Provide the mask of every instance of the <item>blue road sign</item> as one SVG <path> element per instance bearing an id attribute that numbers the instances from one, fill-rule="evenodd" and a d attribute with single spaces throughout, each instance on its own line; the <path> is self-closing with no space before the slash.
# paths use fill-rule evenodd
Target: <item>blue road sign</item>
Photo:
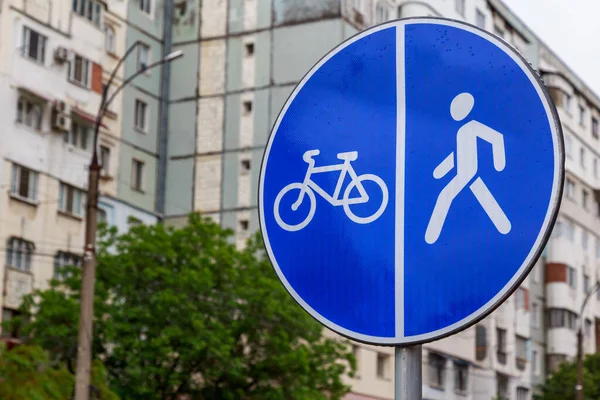
<path id="1" fill-rule="evenodd" d="M 341 44 L 320 61 L 295 88 L 276 121 L 266 149 L 260 177 L 259 200 L 261 227 L 270 259 L 284 286 L 298 303 L 317 320 L 338 333 L 363 342 L 393 345 L 415 344 L 441 338 L 477 322 L 504 301 L 524 279 L 545 246 L 559 209 L 564 171 L 564 154 L 560 124 L 553 104 L 542 82 L 524 59 L 503 40 L 470 25 L 442 18 L 400 20 L 374 27 Z"/>

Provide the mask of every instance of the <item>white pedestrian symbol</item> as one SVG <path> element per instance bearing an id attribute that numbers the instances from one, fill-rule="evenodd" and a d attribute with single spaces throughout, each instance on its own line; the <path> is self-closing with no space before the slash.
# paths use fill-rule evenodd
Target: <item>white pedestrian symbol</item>
<path id="1" fill-rule="evenodd" d="M 456 155 L 452 151 L 435 169 L 432 174 L 436 180 L 443 177 L 454 168 L 456 158 L 456 175 L 439 194 L 425 234 L 426 243 L 433 244 L 438 240 L 452 202 L 456 197 L 471 181 L 477 175 L 478 169 L 477 139 L 479 138 L 492 144 L 493 165 L 496 171 L 502 171 L 505 167 L 506 163 L 504 139 L 502 134 L 477 121 L 473 120 L 463 125 L 458 131 Z M 511 223 L 481 178 L 477 177 L 469 186 L 471 191 L 479 202 L 499 232 L 503 234 L 509 233 L 511 229 Z M 474 104 L 474 97 L 468 93 L 461 93 L 454 98 L 450 107 L 450 113 L 454 120 L 461 121 L 467 117 L 473 108 Z"/>
<path id="2" fill-rule="evenodd" d="M 297 231 L 302 229 L 310 223 L 316 211 L 316 202 L 315 191 L 333 206 L 343 206 L 344 211 L 349 219 L 356 223 L 363 224 L 371 223 L 381 216 L 387 206 L 388 198 L 388 190 L 384 182 L 380 177 L 373 174 L 357 175 L 350 163 L 358 158 L 358 151 L 345 152 L 337 154 L 337 158 L 344 162 L 340 164 L 316 167 L 313 157 L 320 154 L 320 150 L 316 149 L 304 152 L 303 159 L 308 166 L 303 182 L 292 183 L 284 187 L 278 194 L 274 203 L 274 216 L 279 226 L 288 231 Z M 284 196 L 296 189 L 298 192 L 296 201 L 291 206 L 291 211 L 297 211 L 304 199 L 308 198 L 310 204 L 307 216 L 300 222 L 296 224 L 289 224 L 283 221 L 280 212 L 280 205 Z M 373 214 L 365 217 L 360 217 L 353 213 L 349 206 L 367 203 L 370 198 L 362 183 L 367 181 L 373 181 L 381 191 L 381 204 Z M 330 172 L 341 171 L 333 195 L 329 194 L 310 178 L 313 174 Z M 346 175 L 350 176 L 351 180 L 340 199 L 340 194 Z M 358 196 L 350 197 L 354 188 L 358 191 Z"/>

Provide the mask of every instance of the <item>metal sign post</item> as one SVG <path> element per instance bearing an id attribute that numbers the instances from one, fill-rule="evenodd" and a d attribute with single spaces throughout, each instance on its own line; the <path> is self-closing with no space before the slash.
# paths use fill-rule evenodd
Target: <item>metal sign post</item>
<path id="1" fill-rule="evenodd" d="M 413 346 L 405 347 L 395 346 L 395 367 L 394 390 L 394 400 L 422 400 L 422 348 L 420 344 Z"/>
<path id="2" fill-rule="evenodd" d="M 421 399 L 421 344 L 446 337 L 479 322 L 507 299 L 529 273 L 547 243 L 560 206 L 564 173 L 564 151 L 560 121 L 546 87 L 525 59 L 505 41 L 470 24 L 439 18 L 415 18 L 384 23 L 355 35 L 331 51 L 312 68 L 293 91 L 277 119 L 267 143 L 260 174 L 258 196 L 260 223 L 266 250 L 276 272 L 287 291 L 314 318 L 333 331 L 360 342 L 396 347 L 396 399 Z"/>

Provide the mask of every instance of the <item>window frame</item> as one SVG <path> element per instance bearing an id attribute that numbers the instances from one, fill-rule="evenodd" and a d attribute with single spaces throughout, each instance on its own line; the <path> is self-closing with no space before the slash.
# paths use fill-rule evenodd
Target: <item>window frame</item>
<path id="1" fill-rule="evenodd" d="M 65 278 L 64 274 L 60 274 L 59 271 L 60 268 L 70 265 L 82 268 L 83 264 L 83 260 L 82 256 L 72 253 L 59 250 L 55 254 L 53 258 L 53 278 L 59 280 Z"/>
<path id="2" fill-rule="evenodd" d="M 388 369 L 388 365 L 390 358 L 391 357 L 387 354 L 379 352 L 377 352 L 376 361 L 376 377 L 380 379 L 389 379 L 388 373 L 389 367 Z"/>
<path id="3" fill-rule="evenodd" d="M 465 16 L 465 0 L 455 0 L 455 11 L 460 15 L 463 17 Z"/>
<path id="4" fill-rule="evenodd" d="M 476 8 L 475 23 L 475 25 L 481 29 L 485 29 L 486 21 L 486 15 L 478 8 Z"/>
<path id="5" fill-rule="evenodd" d="M 116 54 L 116 30 L 112 25 L 105 23 L 104 26 L 104 48 L 107 53 L 114 55 Z"/>
<path id="6" fill-rule="evenodd" d="M 60 181 L 59 184 L 59 189 L 58 212 L 68 215 L 84 218 L 87 204 L 86 192 L 70 184 Z"/>
<path id="7" fill-rule="evenodd" d="M 106 146 L 107 145 L 100 144 L 99 147 L 99 160 L 102 171 L 107 175 L 110 171 L 110 155 L 111 157 L 110 147 Z"/>
<path id="8" fill-rule="evenodd" d="M 153 8 L 152 0 L 139 0 L 139 8 L 141 12 L 149 16 L 152 16 L 152 12 Z"/>
<path id="9" fill-rule="evenodd" d="M 459 394 L 463 394 L 468 391 L 468 387 L 469 367 L 467 363 L 461 363 L 454 361 L 453 365 L 454 373 L 454 391 Z"/>
<path id="10" fill-rule="evenodd" d="M 31 260 L 35 250 L 35 246 L 33 242 L 12 235 L 7 241 L 6 259 L 5 260 L 7 267 L 24 272 L 31 272 Z M 17 261 L 16 254 L 20 254 L 18 263 L 13 261 Z"/>
<path id="11" fill-rule="evenodd" d="M 70 130 L 63 132 L 63 142 L 78 149 L 85 151 L 91 151 L 93 144 L 93 129 L 92 125 L 88 123 L 77 118 L 72 117 Z"/>
<path id="12" fill-rule="evenodd" d="M 31 169 L 15 163 L 12 163 L 11 170 L 11 177 L 10 190 L 11 196 L 33 203 L 37 202 L 37 190 L 39 173 Z M 27 171 L 28 175 L 27 190 L 27 195 L 23 196 L 21 193 L 21 184 L 24 184 L 21 180 L 23 171 Z"/>
<path id="13" fill-rule="evenodd" d="M 144 74 L 149 75 L 150 71 L 147 66 L 151 64 L 151 48 L 148 44 L 140 42 L 137 46 L 136 59 L 136 71 L 140 71 L 144 70 Z M 141 63 L 142 56 L 145 50 L 146 60 L 145 65 Z"/>
<path id="14" fill-rule="evenodd" d="M 592 116 L 591 121 L 591 128 L 592 136 L 594 139 L 598 139 L 600 134 L 599 131 L 599 122 L 597 117 Z"/>
<path id="15" fill-rule="evenodd" d="M 439 354 L 431 351 L 428 355 L 428 386 L 439 389 L 443 389 L 445 385 L 446 363 L 446 358 Z"/>
<path id="16" fill-rule="evenodd" d="M 80 17 L 85 19 L 96 27 L 100 28 L 102 25 L 104 17 L 104 6 L 101 1 L 97 0 L 73 0 L 72 4 L 71 11 Z"/>
<path id="17" fill-rule="evenodd" d="M 130 185 L 132 189 L 137 191 L 144 192 L 144 172 L 145 162 L 139 159 L 133 158 L 131 166 L 132 167 L 131 172 L 131 180 Z M 138 175 L 138 165 L 140 167 Z"/>
<path id="18" fill-rule="evenodd" d="M 92 74 L 92 70 L 93 62 L 85 57 L 74 52 L 69 61 L 68 66 L 68 80 L 69 82 L 78 86 L 89 90 L 91 88 Z M 81 67 L 81 71 L 82 75 L 85 71 L 85 82 L 79 81 L 75 76 L 76 72 L 75 64 L 78 58 L 81 59 L 82 66 Z"/>
<path id="19" fill-rule="evenodd" d="M 565 180 L 565 194 L 568 199 L 575 200 L 575 192 L 576 186 L 575 181 L 568 177 Z"/>
<path id="20" fill-rule="evenodd" d="M 149 106 L 146 102 L 136 97 L 134 104 L 134 128 L 138 131 L 144 133 L 148 132 Z M 142 118 L 140 118 L 140 112 L 142 112 Z M 139 124 L 141 121 L 143 124 L 141 127 Z"/>
<path id="21" fill-rule="evenodd" d="M 21 93 L 17 100 L 17 115 L 16 122 L 22 125 L 32 129 L 37 132 L 42 132 L 43 120 L 45 109 L 45 102 L 33 98 L 35 97 Z M 39 110 L 37 116 L 35 114 L 35 109 Z M 28 111 L 27 111 L 28 107 L 32 108 Z M 33 113 L 32 116 L 28 114 Z"/>
<path id="22" fill-rule="evenodd" d="M 32 61 L 40 65 L 45 65 L 46 46 L 47 48 L 48 37 L 26 25 L 23 25 L 22 38 L 22 45 L 21 52 L 23 57 Z M 38 45 L 36 57 L 31 57 L 30 53 L 31 39 L 31 35 L 32 33 L 38 36 Z M 41 47 L 40 44 L 40 38 L 41 40 Z"/>

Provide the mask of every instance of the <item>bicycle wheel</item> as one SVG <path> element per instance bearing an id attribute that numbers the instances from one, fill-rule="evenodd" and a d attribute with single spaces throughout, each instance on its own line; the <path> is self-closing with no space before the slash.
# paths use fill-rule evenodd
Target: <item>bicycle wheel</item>
<path id="1" fill-rule="evenodd" d="M 274 203 L 274 213 L 275 219 L 280 227 L 288 231 L 297 231 L 302 229 L 307 226 L 314 216 L 316 209 L 316 199 L 312 190 L 301 183 L 292 183 L 283 188 L 278 194 Z M 296 190 L 298 191 L 296 196 L 291 199 L 299 199 L 300 191 L 305 190 L 305 194 L 303 198 L 303 202 L 297 209 L 301 209 L 305 199 L 308 198 L 310 205 L 308 214 L 299 224 L 286 224 L 281 217 L 279 208 L 282 200 L 285 195 Z M 296 212 L 291 207 L 288 212 Z"/>
<path id="2" fill-rule="evenodd" d="M 359 176 L 348 185 L 344 193 L 343 200 L 344 200 L 343 207 L 345 212 L 349 219 L 356 223 L 363 224 L 371 223 L 380 217 L 385 210 L 387 205 L 389 196 L 387 187 L 381 178 L 372 174 L 364 174 Z M 360 183 L 365 182 L 366 181 L 371 181 L 378 185 L 382 193 L 382 198 L 380 206 L 374 213 L 369 216 L 363 217 L 358 216 L 351 211 L 349 202 L 350 194 L 355 187 Z M 369 195 L 369 199 L 374 197 Z"/>

